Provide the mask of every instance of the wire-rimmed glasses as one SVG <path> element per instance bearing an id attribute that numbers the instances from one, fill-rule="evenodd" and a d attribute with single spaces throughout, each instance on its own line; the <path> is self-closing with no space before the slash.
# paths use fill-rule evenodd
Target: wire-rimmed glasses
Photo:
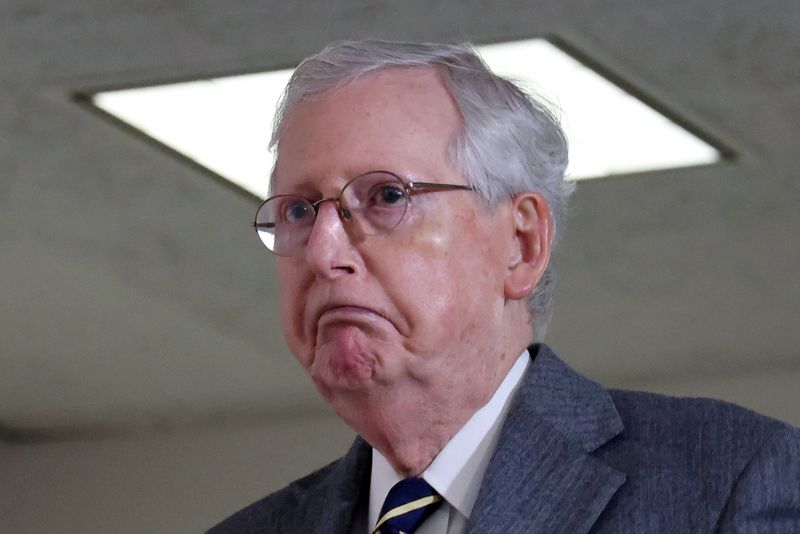
<path id="1" fill-rule="evenodd" d="M 422 182 L 405 182 L 398 176 L 388 171 L 373 171 L 355 177 L 346 184 L 338 197 L 312 201 L 298 195 L 278 195 L 269 198 L 258 208 L 253 226 L 264 245 L 275 254 L 282 256 L 293 256 L 303 251 L 311 234 L 318 211 L 322 203 L 330 201 L 337 204 L 339 214 L 348 231 L 361 236 L 371 236 L 389 233 L 400 224 L 408 209 L 412 196 L 423 192 L 464 190 L 473 191 L 472 187 L 463 185 Z"/>

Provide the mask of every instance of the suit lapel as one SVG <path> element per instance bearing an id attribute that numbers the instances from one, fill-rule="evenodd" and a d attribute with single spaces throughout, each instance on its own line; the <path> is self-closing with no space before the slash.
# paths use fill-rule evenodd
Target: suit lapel
<path id="1" fill-rule="evenodd" d="M 622 431 L 622 423 L 610 397 L 603 388 L 577 374 L 557 358 L 547 346 L 530 348 L 531 354 L 536 356 L 516 394 L 500 435 L 498 446 L 491 459 L 476 503 L 470 518 L 470 532 L 476 534 L 503 533 L 557 533 L 582 534 L 588 532 L 624 480 L 626 476 L 589 454 Z"/>

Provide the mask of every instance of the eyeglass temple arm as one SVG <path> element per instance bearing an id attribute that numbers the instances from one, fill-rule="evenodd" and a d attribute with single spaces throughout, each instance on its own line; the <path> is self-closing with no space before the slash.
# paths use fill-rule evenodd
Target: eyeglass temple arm
<path id="1" fill-rule="evenodd" d="M 420 182 L 409 182 L 407 185 L 409 190 L 413 191 L 422 189 L 443 190 L 466 190 L 473 191 L 474 187 L 470 186 L 451 184 Z"/>
<path id="2" fill-rule="evenodd" d="M 252 225 L 255 228 L 273 228 L 276 226 L 275 223 L 259 223 L 253 222 Z"/>

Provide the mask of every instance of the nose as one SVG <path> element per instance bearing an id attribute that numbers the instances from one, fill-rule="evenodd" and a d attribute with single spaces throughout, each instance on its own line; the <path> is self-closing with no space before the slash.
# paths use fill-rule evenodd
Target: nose
<path id="1" fill-rule="evenodd" d="M 317 215 L 319 211 L 321 206 L 326 202 L 330 202 L 335 203 L 337 207 L 337 211 L 345 222 L 351 220 L 351 213 L 349 209 L 341 203 L 341 198 L 324 198 L 324 199 L 314 202 L 312 206 L 315 212 L 315 215 Z"/>
<path id="2" fill-rule="evenodd" d="M 357 251 L 353 246 L 345 226 L 346 222 L 342 217 L 348 217 L 346 213 L 341 213 L 338 202 L 334 199 L 327 199 L 315 205 L 317 213 L 316 218 L 307 242 L 305 253 L 306 262 L 317 277 L 331 279 L 342 275 L 355 273 L 359 264 Z"/>

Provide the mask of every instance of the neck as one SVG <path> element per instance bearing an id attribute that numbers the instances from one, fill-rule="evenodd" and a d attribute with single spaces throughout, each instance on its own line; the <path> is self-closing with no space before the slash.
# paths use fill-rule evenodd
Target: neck
<path id="1" fill-rule="evenodd" d="M 426 409 L 418 404 L 416 409 L 395 411 L 394 414 L 403 413 L 408 415 L 399 420 L 395 415 L 396 425 L 387 426 L 373 425 L 372 429 L 379 430 L 369 435 L 362 434 L 391 464 L 397 473 L 404 477 L 419 476 L 433 461 L 449 441 L 469 420 L 476 412 L 488 403 L 516 361 L 522 347 L 500 360 L 504 363 L 492 377 L 492 381 L 486 381 L 483 388 L 461 386 L 461 392 L 465 391 L 470 394 L 461 397 L 451 394 L 445 394 L 425 404 L 435 409 Z"/>
<path id="2" fill-rule="evenodd" d="M 450 371 L 418 375 L 407 379 L 404 383 L 340 394 L 333 406 L 343 420 L 386 458 L 402 477 L 418 476 L 428 467 L 447 443 L 481 407 L 489 401 L 512 367 L 521 351 L 529 344 L 531 337 L 530 322 L 521 319 L 511 324 L 504 333 L 494 338 L 504 341 L 493 347 L 484 347 L 460 358 L 469 371 L 461 373 Z"/>
<path id="3" fill-rule="evenodd" d="M 382 447 L 376 447 L 392 465 L 396 472 L 405 478 L 419 476 L 433 461 L 452 436 L 461 428 L 463 424 L 457 427 L 455 425 L 451 427 L 441 426 L 435 429 L 430 429 L 418 436 L 416 440 L 402 440 L 398 437 L 384 442 Z"/>

